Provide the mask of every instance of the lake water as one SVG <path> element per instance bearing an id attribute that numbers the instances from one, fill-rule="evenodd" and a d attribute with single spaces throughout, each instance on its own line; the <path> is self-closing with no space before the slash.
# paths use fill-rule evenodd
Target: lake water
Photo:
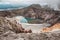
<path id="1" fill-rule="evenodd" d="M 32 31 L 32 33 L 40 33 L 42 28 L 45 28 L 51 25 L 46 23 L 42 24 L 34 24 L 24 23 L 20 23 L 24 29 L 25 28 L 27 30 L 31 29 Z"/>

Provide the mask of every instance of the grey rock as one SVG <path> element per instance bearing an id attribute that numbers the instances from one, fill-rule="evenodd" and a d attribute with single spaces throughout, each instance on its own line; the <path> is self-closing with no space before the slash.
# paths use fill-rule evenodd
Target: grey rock
<path id="1" fill-rule="evenodd" d="M 48 33 L 50 32 L 46 33 L 20 33 L 18 34 L 10 32 L 11 33 L 7 36 L 3 36 L 5 35 L 0 36 L 0 40 L 56 40 L 60 40 L 60 33 L 52 32 Z M 4 38 L 5 39 L 3 39 L 3 38 Z"/>

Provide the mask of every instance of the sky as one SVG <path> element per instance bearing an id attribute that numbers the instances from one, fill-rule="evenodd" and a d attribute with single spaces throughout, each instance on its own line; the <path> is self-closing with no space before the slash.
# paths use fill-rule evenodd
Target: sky
<path id="1" fill-rule="evenodd" d="M 1 2 L 5 2 L 15 4 L 40 4 L 45 5 L 46 4 L 51 5 L 49 6 L 55 9 L 58 9 L 58 4 L 60 4 L 60 0 L 1 0 Z"/>
<path id="2" fill-rule="evenodd" d="M 32 3 L 37 4 L 44 2 L 43 3 L 45 2 L 42 0 L 24 0 L 26 1 L 22 0 L 0 0 L 3 2 L 15 3 L 19 3 L 30 4 L 34 4 Z"/>
<path id="3" fill-rule="evenodd" d="M 0 0 L 3 2 L 15 3 L 19 3 L 30 4 L 42 4 L 47 3 L 52 5 L 53 4 L 58 4 L 59 2 L 59 0 L 24 0 L 26 1 L 22 0 Z"/>

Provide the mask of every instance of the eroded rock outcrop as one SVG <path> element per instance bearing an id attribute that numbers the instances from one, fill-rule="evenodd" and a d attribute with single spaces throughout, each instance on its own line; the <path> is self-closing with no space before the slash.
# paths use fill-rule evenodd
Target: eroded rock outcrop
<path id="1" fill-rule="evenodd" d="M 33 31 L 29 30 L 25 30 L 22 26 L 22 25 L 17 23 L 16 21 L 12 19 L 13 20 L 8 20 L 4 17 L 0 17 L 0 34 L 2 34 L 10 30 L 17 33 L 31 33 Z"/>

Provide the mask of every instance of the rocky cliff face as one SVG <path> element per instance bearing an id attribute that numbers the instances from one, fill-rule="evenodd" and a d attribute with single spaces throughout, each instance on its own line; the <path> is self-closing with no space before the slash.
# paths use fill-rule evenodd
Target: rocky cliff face
<path id="1" fill-rule="evenodd" d="M 41 20 L 39 22 L 39 20 L 36 22 L 42 23 L 46 22 L 47 23 L 53 24 L 57 22 L 60 18 L 60 12 L 59 11 L 55 11 L 55 10 L 49 8 L 47 9 L 41 7 L 40 5 L 36 4 L 37 5 L 34 4 L 30 6 L 22 9 L 13 10 L 5 11 L 0 11 L 0 16 L 7 17 L 20 16 L 20 15 L 24 16 L 28 18 L 39 19 Z"/>

